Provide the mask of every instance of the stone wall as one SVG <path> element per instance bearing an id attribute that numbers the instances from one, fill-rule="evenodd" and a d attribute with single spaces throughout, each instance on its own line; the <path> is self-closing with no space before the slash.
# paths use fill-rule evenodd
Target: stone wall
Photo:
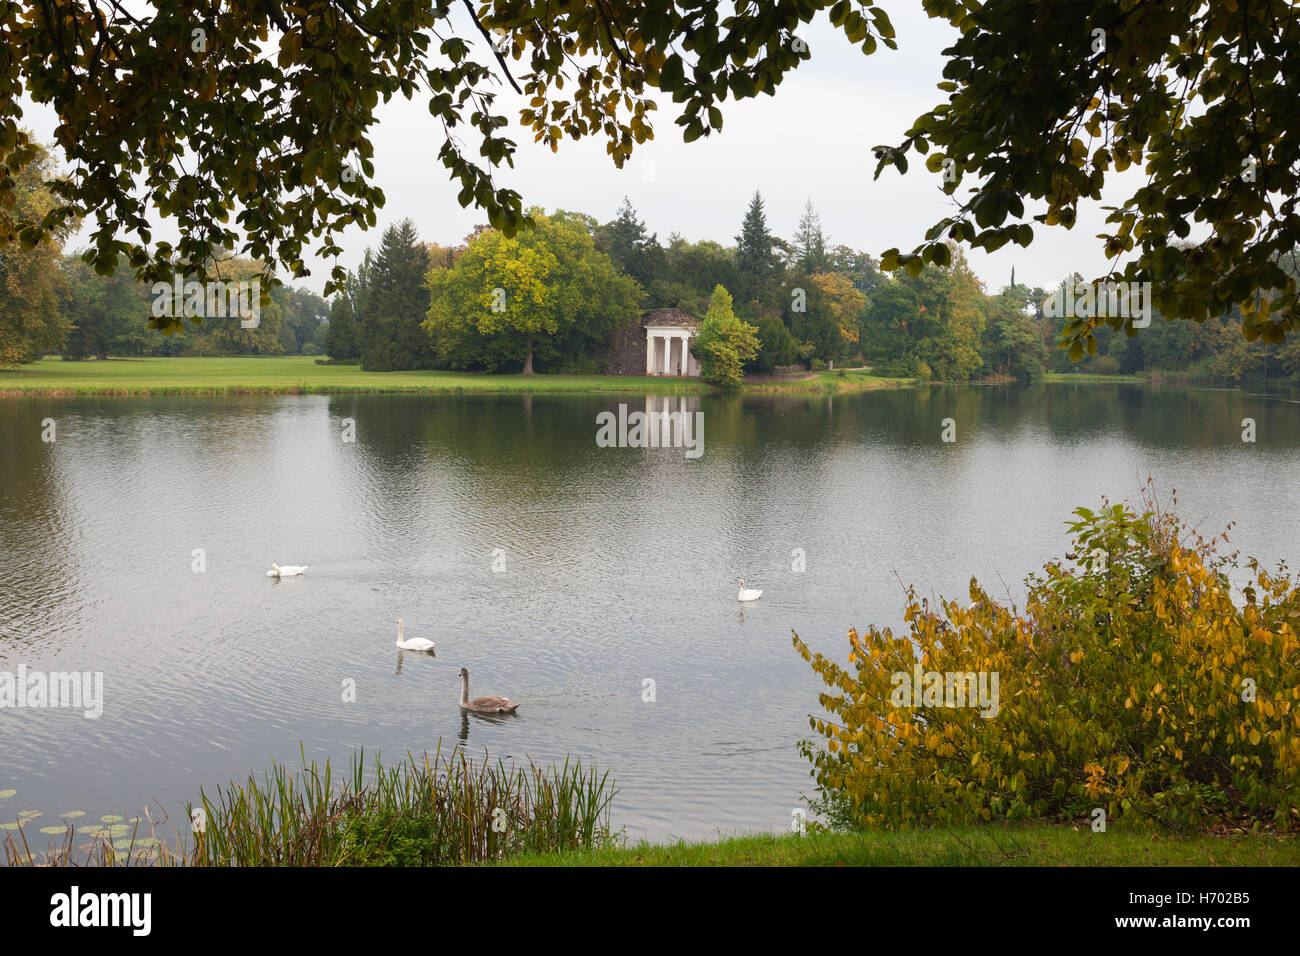
<path id="1" fill-rule="evenodd" d="M 642 322 L 643 317 L 639 316 L 616 334 L 610 348 L 606 374 L 644 376 L 646 367 L 646 334 Z"/>

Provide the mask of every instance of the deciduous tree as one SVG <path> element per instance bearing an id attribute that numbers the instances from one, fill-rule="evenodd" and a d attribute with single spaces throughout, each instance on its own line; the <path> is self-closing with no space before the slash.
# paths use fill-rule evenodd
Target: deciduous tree
<path id="1" fill-rule="evenodd" d="M 66 233 L 66 223 L 31 245 L 0 245 L 0 366 L 31 362 L 58 348 L 71 324 L 59 309 L 63 278 L 59 268 L 61 245 Z M 14 171 L 0 171 L 0 216 L 11 215 L 19 218 L 40 219 L 48 215 L 58 202 L 52 191 L 53 160 L 45 149 L 34 145 L 29 160 Z M 4 209 L 6 197 L 14 205 L 8 210 Z"/>
<path id="2" fill-rule="evenodd" d="M 107 270 L 122 258 L 146 281 L 170 280 L 174 269 L 196 276 L 226 248 L 305 277 L 309 244 L 327 257 L 341 254 L 337 234 L 354 224 L 373 225 L 385 197 L 376 183 L 371 133 L 381 101 L 425 95 L 432 120 L 430 152 L 459 186 L 458 201 L 483 207 L 492 226 L 509 236 L 526 222 L 522 197 L 493 178 L 499 166 L 512 164 L 516 148 L 497 92 L 508 83 L 529 99 L 517 118 L 523 129 L 554 150 L 564 138 L 601 137 L 614 164 L 623 166 L 636 144 L 652 138 L 653 89 L 671 99 L 683 139 L 692 141 L 722 127 L 722 101 L 771 94 L 784 77 L 812 54 L 797 31 L 825 9 L 844 36 L 867 52 L 894 41 L 889 19 L 868 0 L 788 0 L 731 6 L 663 0 L 539 5 L 529 0 L 435 0 L 415 4 L 400 0 L 217 0 L 199 5 L 159 0 L 147 17 L 114 0 L 45 0 L 0 4 L 0 219 L 0 242 L 35 241 L 82 218 L 94 221 L 95 267 Z M 72 168 L 54 206 L 38 217 L 14 214 L 15 173 L 35 158 L 30 139 L 20 128 L 24 94 L 59 116 L 56 137 Z M 177 244 L 154 240 L 151 215 L 174 219 L 182 236 Z M 323 291 L 332 295 L 346 275 L 339 264 Z"/>
<path id="3" fill-rule="evenodd" d="M 61 264 L 63 279 L 60 307 L 63 317 L 71 322 L 71 327 L 62 345 L 62 357 L 68 360 L 82 360 L 92 355 L 103 361 L 112 352 L 128 354 L 141 344 L 139 333 L 146 328 L 150 310 L 147 291 L 125 272 L 107 276 L 98 275 L 78 253 L 63 257 Z"/>
<path id="4" fill-rule="evenodd" d="M 879 146 L 876 176 L 889 164 L 906 173 L 909 153 L 921 154 L 947 194 L 960 198 L 956 211 L 936 222 L 912 252 L 888 251 L 881 261 L 884 269 L 948 263 L 947 239 L 992 251 L 1012 241 L 1027 246 L 1034 238 L 1034 223 L 1072 229 L 1084 204 L 1096 204 L 1115 173 L 1140 169 L 1139 186 L 1109 211 L 1102 249 L 1128 282 L 1151 281 L 1156 306 L 1167 317 L 1202 320 L 1241 306 L 1244 335 L 1279 343 L 1295 326 L 1296 280 L 1276 263 L 1300 242 L 1300 139 L 1293 135 L 1296 65 L 1300 58 L 1300 20 L 1286 0 L 1221 0 L 1159 6 L 1127 0 L 1049 0 L 1028 5 L 1016 0 L 936 0 L 925 5 L 931 16 L 946 18 L 961 34 L 945 52 L 944 81 L 938 85 L 948 99 L 917 119 L 899 146 Z M 1063 328 L 1067 342 L 1087 345 L 1100 325 L 1130 326 L 1131 318 L 1075 318 Z"/>
<path id="5" fill-rule="evenodd" d="M 760 347 L 755 327 L 738 319 L 734 314 L 731 295 L 724 287 L 718 286 L 712 295 L 709 309 L 691 345 L 691 351 L 699 360 L 702 379 L 725 389 L 736 389 L 742 384 L 744 365 L 754 359 Z"/>
<path id="6" fill-rule="evenodd" d="M 425 326 L 441 361 L 453 367 L 496 369 L 512 365 L 529 375 L 537 364 L 545 365 L 586 356 L 637 314 L 639 296 L 635 281 L 619 272 L 607 255 L 598 251 L 585 223 L 561 211 L 551 216 L 533 208 L 534 228 L 510 237 L 491 229 L 474 238 L 452 268 L 432 271 L 427 277 L 430 299 Z"/>

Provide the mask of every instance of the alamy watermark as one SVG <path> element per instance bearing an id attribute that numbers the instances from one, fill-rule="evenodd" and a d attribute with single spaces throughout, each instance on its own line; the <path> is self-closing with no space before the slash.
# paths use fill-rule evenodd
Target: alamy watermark
<path id="1" fill-rule="evenodd" d="M 685 449 L 685 458 L 692 459 L 700 457 L 704 451 L 704 413 L 700 411 L 634 411 L 629 414 L 627 403 L 619 403 L 617 415 L 608 409 L 597 414 L 596 446 L 603 448 L 661 448 L 676 447 Z"/>
<path id="2" fill-rule="evenodd" d="M 890 676 L 894 687 L 890 695 L 890 703 L 897 708 L 978 707 L 982 718 L 995 718 L 999 710 L 999 672 L 951 672 L 923 671 L 918 661 L 911 672 L 897 671 Z"/>
<path id="3" fill-rule="evenodd" d="M 136 937 L 149 936 L 151 931 L 151 892 L 82 892 L 78 885 L 72 885 L 69 891 L 53 894 L 50 899 L 51 909 L 49 920 L 50 926 L 60 928 L 93 927 L 129 928 Z"/>
<path id="4" fill-rule="evenodd" d="M 1103 318 L 1114 317 L 1133 318 L 1133 328 L 1146 328 L 1152 323 L 1152 282 L 1107 281 L 1094 283 L 1066 281 L 1043 304 L 1044 314 L 1050 318 Z"/>
<path id="5" fill-rule="evenodd" d="M 256 329 L 260 323 L 260 279 L 233 281 L 214 280 L 202 284 L 195 280 L 184 281 L 177 275 L 172 284 L 157 281 L 152 288 L 154 299 L 151 313 L 155 317 L 220 318 L 239 316 L 241 329 Z"/>
<path id="6" fill-rule="evenodd" d="M 19 663 L 17 672 L 0 671 L 0 709 L 13 708 L 51 709 L 56 708 L 82 709 L 86 719 L 97 719 L 103 714 L 103 672 L 28 671 L 25 665 Z"/>

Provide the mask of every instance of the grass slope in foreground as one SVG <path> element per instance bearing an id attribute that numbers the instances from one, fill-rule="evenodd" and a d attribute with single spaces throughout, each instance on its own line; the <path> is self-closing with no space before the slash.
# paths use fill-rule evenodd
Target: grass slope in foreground
<path id="1" fill-rule="evenodd" d="M 1300 839 L 1264 834 L 1178 837 L 1149 832 L 1111 830 L 1104 833 L 1040 824 L 1036 825 L 929 829 L 908 831 L 824 832 L 804 836 L 765 834 L 733 837 L 714 842 L 637 845 L 517 856 L 492 865 L 513 866 L 1129 866 L 1300 866 Z"/>
<path id="2" fill-rule="evenodd" d="M 30 365 L 0 370 L 0 395 L 33 394 L 62 395 L 93 395 L 259 393 L 402 392 L 545 392 L 706 393 L 712 388 L 698 379 L 601 375 L 491 374 L 445 371 L 367 372 L 354 365 L 321 365 L 311 356 L 275 357 L 150 357 L 68 362 L 48 357 Z M 818 373 L 804 379 L 746 387 L 755 391 L 834 391 L 857 390 L 903 384 L 903 380 L 880 378 L 856 370 L 842 376 L 837 372 Z"/>

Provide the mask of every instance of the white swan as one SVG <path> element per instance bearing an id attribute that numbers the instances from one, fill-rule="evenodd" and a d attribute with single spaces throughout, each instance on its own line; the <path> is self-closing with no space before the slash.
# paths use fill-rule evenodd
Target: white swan
<path id="1" fill-rule="evenodd" d="M 307 566 L 282 566 L 272 563 L 272 570 L 267 572 L 267 576 L 278 578 L 284 576 L 293 576 L 300 575 L 307 570 Z"/>
<path id="2" fill-rule="evenodd" d="M 468 697 L 469 676 L 467 668 L 461 668 L 460 673 L 462 681 L 462 688 L 460 698 L 460 707 L 465 710 L 481 713 L 512 714 L 517 710 L 519 704 L 506 698 L 494 696 L 479 697 L 471 701 Z"/>
<path id="3" fill-rule="evenodd" d="M 760 598 L 763 592 L 762 589 L 745 589 L 743 577 L 739 577 L 738 581 L 741 587 L 738 596 L 738 600 L 742 602 L 754 601 Z"/>
<path id="4" fill-rule="evenodd" d="M 398 638 L 396 642 L 397 647 L 404 650 L 419 651 L 433 651 L 435 647 L 435 642 L 424 638 L 413 638 L 408 640 L 404 640 L 404 628 L 403 619 L 399 617 L 397 620 L 399 628 Z"/>

